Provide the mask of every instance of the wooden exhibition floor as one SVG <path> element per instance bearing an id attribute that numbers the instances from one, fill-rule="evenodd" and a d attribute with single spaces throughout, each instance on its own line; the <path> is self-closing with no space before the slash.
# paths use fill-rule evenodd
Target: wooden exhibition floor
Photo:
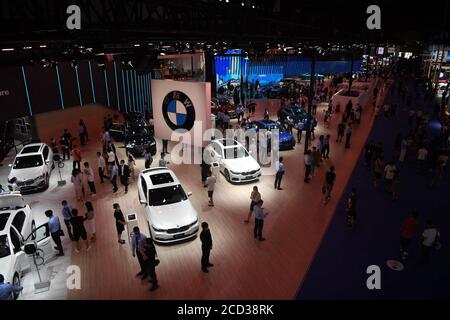
<path id="1" fill-rule="evenodd" d="M 244 185 L 230 185 L 222 176 L 216 187 L 214 208 L 208 208 L 206 190 L 201 186 L 200 165 L 168 166 L 175 172 L 187 191 L 193 191 L 192 201 L 199 214 L 200 222 L 205 221 L 209 223 L 214 243 L 210 261 L 215 264 L 207 275 L 200 270 L 201 246 L 199 239 L 173 246 L 156 246 L 161 263 L 156 269 L 160 287 L 156 292 L 148 292 L 149 284 L 135 277 L 139 269 L 137 259 L 132 257 L 129 244 L 121 245 L 117 243 L 112 204 L 118 202 L 124 213 L 137 212 L 141 229 L 148 235 L 147 226 L 137 194 L 137 186 L 132 183 L 126 196 L 122 186 L 115 195 L 108 180 L 101 186 L 97 180 L 98 195 L 93 200 L 96 215 L 97 241 L 89 252 L 72 253 L 71 263 L 82 268 L 81 290 L 71 290 L 68 294 L 69 299 L 288 299 L 294 298 L 318 247 L 372 125 L 372 112 L 368 106 L 364 110 L 361 125 L 354 130 L 351 149 L 344 149 L 343 144 L 335 145 L 336 126 L 342 114 L 333 117 L 331 129 L 322 128 L 324 103 L 318 109 L 319 129 L 315 137 L 329 132 L 332 136 L 331 156 L 324 166 L 335 165 L 337 178 L 331 202 L 324 207 L 321 190 L 325 172 L 325 167 L 319 168 L 310 184 L 303 183 L 304 174 L 303 155 L 304 146 L 303 142 L 293 150 L 282 152 L 285 162 L 286 172 L 282 183 L 283 191 L 276 191 L 273 187 L 274 176 L 263 176 L 258 182 Z M 267 241 L 260 242 L 253 239 L 253 223 L 245 224 L 249 206 L 249 198 L 253 185 L 258 185 L 266 207 L 270 213 L 265 222 L 263 233 Z M 95 153 L 99 144 L 91 141 L 83 150 L 92 164 L 96 164 Z M 70 185 L 59 191 L 59 199 L 65 198 L 74 204 L 74 194 Z M 59 209 L 59 203 L 52 201 L 50 208 Z M 119 159 L 124 158 L 124 149 L 119 148 Z M 143 159 L 136 162 L 139 169 L 143 169 Z M 77 207 L 84 213 L 84 205 L 80 202 Z M 90 124 L 91 128 L 99 124 Z"/>

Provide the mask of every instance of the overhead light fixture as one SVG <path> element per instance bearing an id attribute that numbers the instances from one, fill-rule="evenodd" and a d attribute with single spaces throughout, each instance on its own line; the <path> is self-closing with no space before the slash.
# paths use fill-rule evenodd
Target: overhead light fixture
<path id="1" fill-rule="evenodd" d="M 48 46 L 46 45 L 41 45 L 38 47 L 42 48 L 46 48 Z"/>
<path id="2" fill-rule="evenodd" d="M 255 5 L 252 5 L 252 8 L 255 9 Z"/>
<path id="3" fill-rule="evenodd" d="M 29 50 L 33 48 L 30 46 L 26 46 L 22 48 L 25 50 Z"/>
<path id="4" fill-rule="evenodd" d="M 243 6 L 245 6 L 245 3 L 243 2 L 240 4 Z"/>
<path id="5" fill-rule="evenodd" d="M 2 48 L 1 51 L 13 51 L 16 49 L 12 48 Z"/>
<path id="6" fill-rule="evenodd" d="M 134 47 L 140 47 L 140 44 L 134 44 Z"/>
<path id="7" fill-rule="evenodd" d="M 160 55 L 162 56 L 167 55 L 163 52 L 161 52 Z"/>
<path id="8" fill-rule="evenodd" d="M 225 0 L 227 4 L 228 2 L 229 4 L 229 0 Z"/>

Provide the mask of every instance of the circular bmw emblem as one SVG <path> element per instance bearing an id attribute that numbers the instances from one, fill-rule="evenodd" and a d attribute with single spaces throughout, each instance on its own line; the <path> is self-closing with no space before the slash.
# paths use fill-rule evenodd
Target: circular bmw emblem
<path id="1" fill-rule="evenodd" d="M 164 119 L 168 126 L 173 130 L 180 129 L 184 129 L 188 131 L 193 127 L 195 120 L 195 109 L 193 104 L 191 100 L 185 93 L 178 91 L 170 91 L 165 97 L 163 101 L 162 111 Z"/>

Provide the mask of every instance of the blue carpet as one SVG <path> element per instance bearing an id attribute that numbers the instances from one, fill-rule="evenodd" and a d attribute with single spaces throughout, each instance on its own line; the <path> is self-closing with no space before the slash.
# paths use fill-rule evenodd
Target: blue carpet
<path id="1" fill-rule="evenodd" d="M 364 155 L 361 154 L 342 198 L 297 296 L 298 299 L 450 299 L 450 178 L 434 189 L 430 189 L 431 174 L 421 175 L 416 174 L 415 163 L 407 161 L 401 169 L 400 201 L 392 202 L 390 196 L 384 192 L 382 182 L 376 191 L 372 184 L 372 172 L 364 166 Z M 369 140 L 379 141 L 383 144 L 386 162 L 393 158 L 394 141 L 398 132 L 406 135 L 409 131 L 407 120 L 407 111 L 400 109 L 395 117 L 386 119 L 381 112 L 369 136 Z M 401 224 L 413 209 L 419 211 L 419 231 L 410 246 L 410 257 L 404 263 L 406 268 L 402 271 L 393 271 L 386 266 L 386 261 L 390 259 L 399 260 L 399 231 Z M 431 219 L 441 232 L 442 248 L 438 251 L 434 251 L 429 264 L 420 266 L 417 262 L 420 248 L 421 235 L 427 219 Z M 347 226 L 345 208 L 352 186 L 358 189 L 357 220 L 353 229 Z M 368 276 L 365 269 L 370 265 L 378 265 L 381 269 L 381 290 L 368 290 L 366 284 Z M 398 97 L 386 97 L 391 101 L 397 101 Z M 423 111 L 431 113 L 429 106 Z"/>

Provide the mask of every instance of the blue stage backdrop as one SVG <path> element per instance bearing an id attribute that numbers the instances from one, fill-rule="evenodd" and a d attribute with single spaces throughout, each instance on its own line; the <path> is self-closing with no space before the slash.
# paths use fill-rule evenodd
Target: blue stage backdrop
<path id="1" fill-rule="evenodd" d="M 296 56 L 264 56 L 253 59 L 244 58 L 238 55 L 223 55 L 215 57 L 216 85 L 217 94 L 227 94 L 227 85 L 232 83 L 235 88 L 242 81 L 254 82 L 258 81 L 261 88 L 261 92 L 265 92 L 265 88 L 277 86 L 282 78 L 298 76 L 310 73 L 311 64 L 311 60 Z M 350 72 L 351 61 L 345 60 L 339 61 L 317 61 L 316 66 L 317 73 L 321 74 L 340 73 Z M 360 71 L 362 60 L 355 60 L 353 70 L 354 72 Z"/>
<path id="2" fill-rule="evenodd" d="M 1 120 L 5 120 L 77 106 L 82 106 L 91 103 L 99 103 L 121 112 L 138 111 L 151 111 L 151 74 L 127 69 L 119 62 L 113 61 L 105 63 L 105 67 L 101 68 L 96 61 L 84 60 L 79 62 L 76 68 L 71 67 L 70 62 L 62 62 L 55 66 L 45 68 L 39 65 L 0 67 L 0 91 L 6 92 L 0 98 Z"/>

